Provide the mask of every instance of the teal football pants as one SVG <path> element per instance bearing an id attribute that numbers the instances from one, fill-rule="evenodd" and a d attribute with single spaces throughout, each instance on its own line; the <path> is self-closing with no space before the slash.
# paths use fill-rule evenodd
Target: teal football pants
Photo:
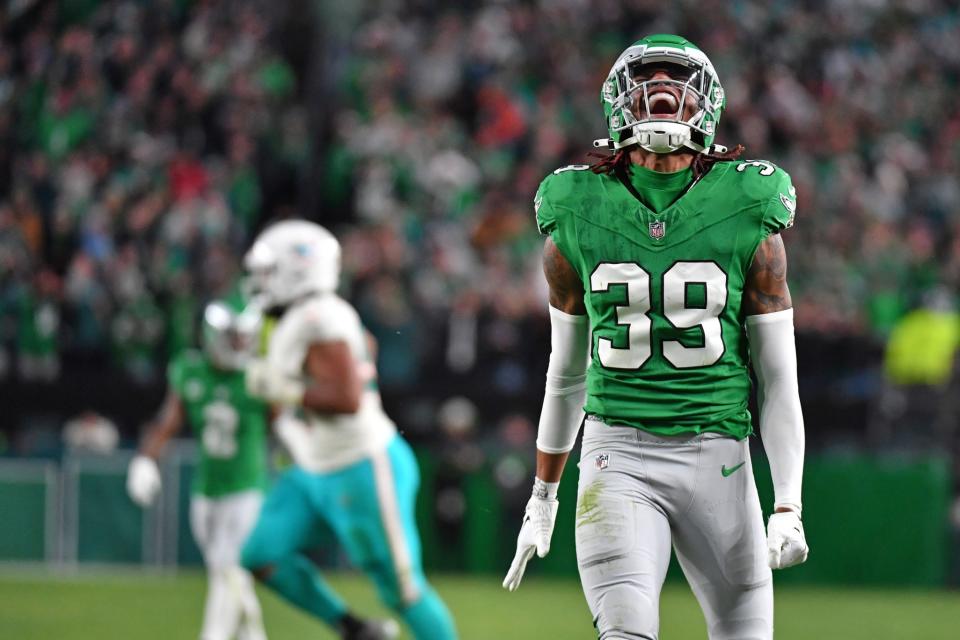
<path id="1" fill-rule="evenodd" d="M 444 604 L 426 581 L 421 564 L 421 548 L 414 517 L 416 496 L 419 485 L 419 469 L 409 445 L 397 435 L 387 448 L 345 468 L 325 473 L 310 473 L 296 466 L 282 474 L 266 499 L 257 524 L 243 551 L 243 565 L 252 570 L 272 569 L 266 583 L 289 601 L 333 625 L 347 610 L 346 606 L 330 588 L 304 554 L 306 550 L 340 544 L 352 563 L 363 570 L 374 580 L 381 600 L 404 618 L 418 640 L 453 640 L 456 636 L 452 619 Z"/>

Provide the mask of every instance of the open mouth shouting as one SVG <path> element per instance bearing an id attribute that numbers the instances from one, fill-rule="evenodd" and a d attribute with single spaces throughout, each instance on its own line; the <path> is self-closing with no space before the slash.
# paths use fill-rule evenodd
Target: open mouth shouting
<path id="1" fill-rule="evenodd" d="M 645 101 L 644 90 L 635 91 L 632 112 L 638 120 L 653 119 L 677 119 L 681 108 L 679 95 L 670 87 L 661 85 L 648 88 Z"/>
<path id="2" fill-rule="evenodd" d="M 676 96 L 668 90 L 664 89 L 660 89 L 649 94 L 647 100 L 649 113 L 650 117 L 676 117 L 680 105 Z"/>

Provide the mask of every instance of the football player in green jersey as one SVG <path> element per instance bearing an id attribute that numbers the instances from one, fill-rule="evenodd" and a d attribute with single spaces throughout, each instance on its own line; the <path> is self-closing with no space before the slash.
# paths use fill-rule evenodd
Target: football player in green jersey
<path id="1" fill-rule="evenodd" d="M 535 198 L 538 227 L 545 234 L 544 269 L 549 287 L 552 349 L 537 442 L 536 480 L 504 587 L 516 590 L 531 555 L 547 554 L 557 509 L 557 485 L 580 426 L 584 424 L 576 521 L 577 555 L 582 585 L 601 640 L 658 638 L 658 602 L 672 547 L 705 614 L 710 640 L 773 638 L 772 569 L 803 563 L 808 553 L 800 517 L 804 436 L 797 382 L 791 299 L 786 280 L 786 256 L 780 233 L 794 223 L 795 193 L 787 174 L 768 161 L 737 161 L 741 147 L 731 153 L 712 143 L 726 97 L 710 60 L 694 44 L 674 35 L 654 35 L 639 40 L 621 53 L 600 91 L 610 138 L 597 142 L 615 152 L 597 165 L 562 167 L 544 180 Z M 760 430 L 774 480 L 775 505 L 764 536 L 761 510 L 753 478 L 747 438 L 751 433 L 748 360 L 752 360 L 760 385 Z"/>
<path id="2" fill-rule="evenodd" d="M 266 480 L 266 433 L 267 405 L 246 393 L 243 369 L 253 355 L 260 332 L 260 321 L 257 315 L 237 312 L 224 302 L 213 302 L 206 307 L 203 318 L 203 353 L 187 350 L 169 364 L 169 390 L 159 413 L 146 430 L 139 451 L 128 468 L 127 489 L 132 499 L 144 508 L 152 504 L 161 488 L 161 475 L 156 462 L 168 441 L 188 422 L 200 445 L 200 456 L 194 480 L 190 510 L 191 529 L 204 558 L 209 578 L 200 640 L 230 640 L 235 637 L 247 640 L 266 640 L 251 575 L 240 565 L 240 551 L 259 514 Z"/>

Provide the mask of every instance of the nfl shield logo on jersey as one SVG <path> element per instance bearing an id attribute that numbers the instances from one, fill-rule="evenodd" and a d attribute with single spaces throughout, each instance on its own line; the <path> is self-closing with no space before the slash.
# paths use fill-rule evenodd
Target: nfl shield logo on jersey
<path id="1" fill-rule="evenodd" d="M 651 221 L 649 224 L 649 229 L 650 237 L 655 240 L 660 240 L 664 238 L 665 232 L 665 223 L 662 221 L 656 220 L 658 221 Z"/>
<path id="2" fill-rule="evenodd" d="M 607 468 L 609 463 L 610 457 L 608 453 L 600 453 L 595 460 L 596 468 L 601 471 Z"/>

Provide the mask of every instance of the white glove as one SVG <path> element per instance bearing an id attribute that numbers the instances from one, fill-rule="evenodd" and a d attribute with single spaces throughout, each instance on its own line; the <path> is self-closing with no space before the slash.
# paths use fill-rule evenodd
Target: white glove
<path id="1" fill-rule="evenodd" d="M 127 491 L 131 499 L 141 507 L 145 508 L 150 506 L 154 501 L 161 488 L 161 478 L 160 471 L 156 462 L 153 458 L 142 454 L 134 457 L 129 464 L 126 485 Z"/>
<path id="2" fill-rule="evenodd" d="M 527 563 L 532 557 L 535 550 L 539 557 L 543 558 L 548 554 L 558 508 L 558 500 L 541 498 L 534 494 L 530 499 L 527 504 L 521 529 L 518 536 L 516 553 L 502 585 L 511 592 L 517 589 L 523 576 Z"/>
<path id="3" fill-rule="evenodd" d="M 303 382 L 289 377 L 278 371 L 263 359 L 253 359 L 247 364 L 245 374 L 245 382 L 247 391 L 253 396 L 263 399 L 272 404 L 287 406 L 297 406 L 302 404 L 305 387 Z"/>
<path id="4" fill-rule="evenodd" d="M 772 513 L 768 521 L 768 562 L 771 569 L 784 569 L 805 562 L 809 552 L 800 516 L 796 512 L 790 511 Z"/>

